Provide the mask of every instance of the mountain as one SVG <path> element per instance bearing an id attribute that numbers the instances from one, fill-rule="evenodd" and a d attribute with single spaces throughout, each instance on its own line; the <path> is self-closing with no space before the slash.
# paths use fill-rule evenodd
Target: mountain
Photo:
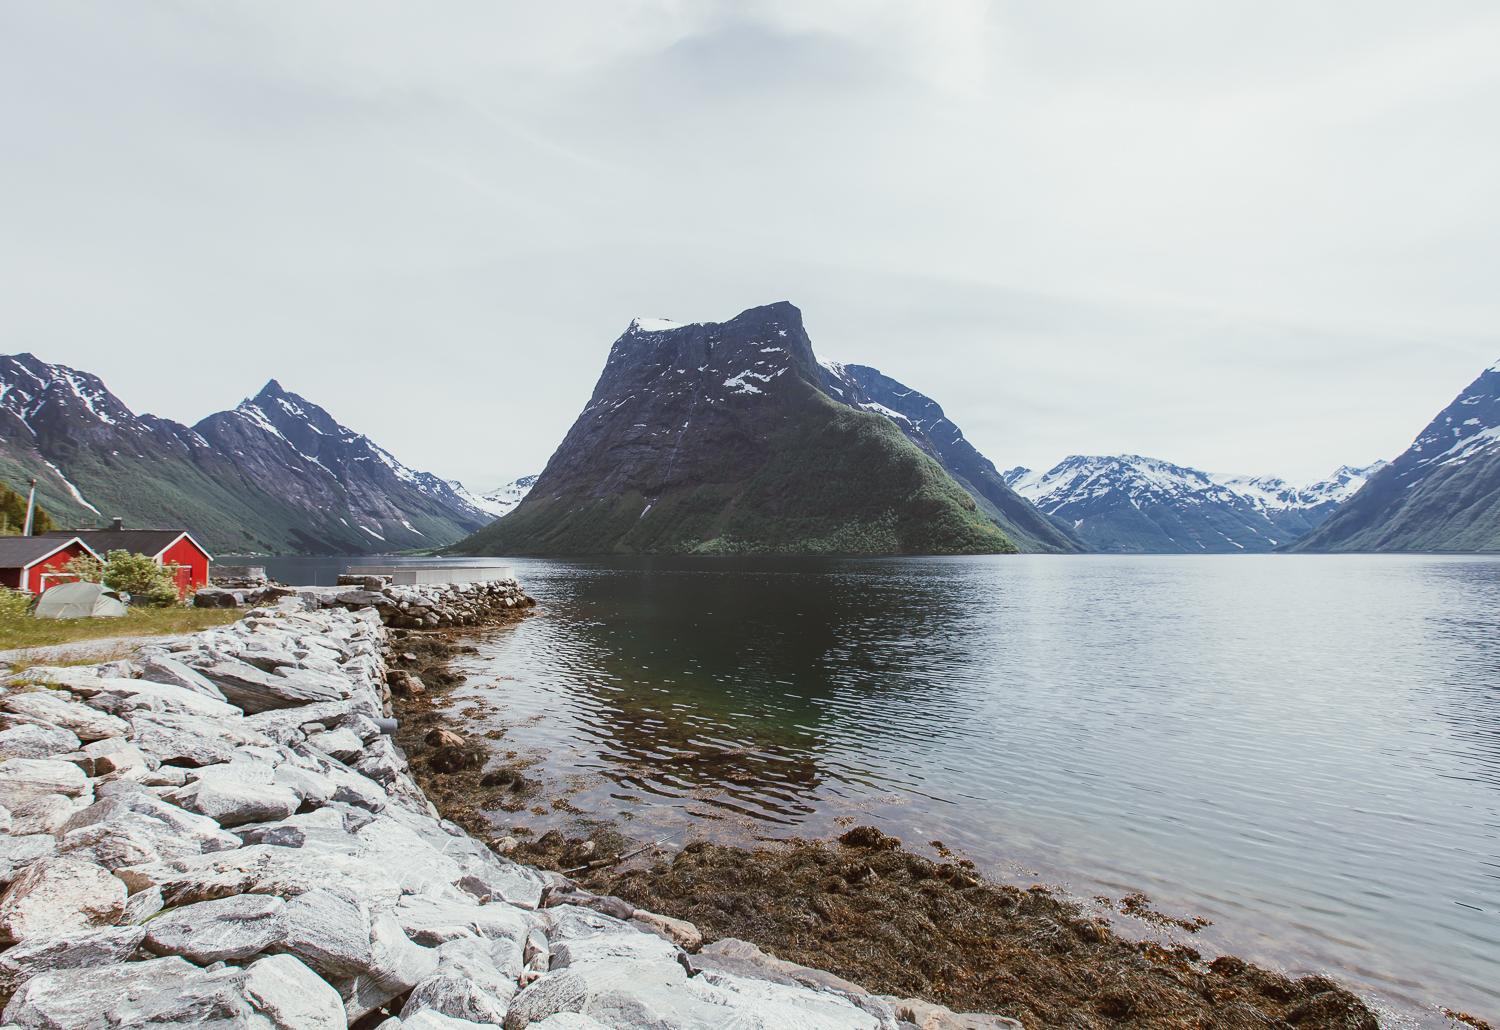
<path id="1" fill-rule="evenodd" d="M 998 524 L 1022 551 L 1077 552 L 1086 549 L 1067 525 L 1044 514 L 1009 487 L 992 461 L 976 449 L 934 400 L 869 366 L 823 361 L 823 389 L 840 402 L 890 418 L 917 447 L 937 461 L 974 500 L 982 513 Z"/>
<path id="2" fill-rule="evenodd" d="M 1342 467 L 1326 480 L 1299 488 L 1277 478 L 1217 475 L 1139 455 L 1097 456 L 1073 455 L 1041 475 L 1019 466 L 1004 473 L 1005 481 L 1047 515 L 1066 521 L 1076 536 L 1091 548 L 1108 552 L 1161 553 L 1236 553 L 1269 551 L 1303 535 L 1323 521 L 1343 499 L 1360 487 L 1370 470 Z"/>
<path id="3" fill-rule="evenodd" d="M 745 311 L 728 322 L 687 324 L 637 318 L 614 343 L 591 398 L 529 493 L 514 512 L 452 548 L 456 553 L 994 553 L 1015 549 L 1004 533 L 980 512 L 974 500 L 887 418 L 840 403 L 823 392 L 823 376 L 797 307 L 784 302 Z"/>
<path id="4" fill-rule="evenodd" d="M 1375 475 L 1315 532 L 1296 542 L 1294 551 L 1407 551 L 1500 552 L 1500 367 L 1499 363 L 1485 370 L 1423 429 L 1409 448 Z"/>
<path id="5" fill-rule="evenodd" d="M 482 495 L 474 496 L 464 491 L 462 485 L 455 482 L 451 484 L 461 491 L 470 502 L 495 518 L 503 517 L 515 509 L 536 484 L 540 474 L 532 474 L 518 478 Z"/>
<path id="6" fill-rule="evenodd" d="M 490 520 L 442 479 L 407 468 L 366 437 L 342 426 L 321 408 L 271 382 L 233 410 L 210 415 L 192 427 L 154 416 L 133 414 L 96 376 L 22 354 L 0 357 L 0 478 L 16 486 L 37 475 L 39 494 L 60 525 L 88 526 L 118 514 L 130 525 L 188 526 L 212 551 L 235 552 L 363 553 L 445 545 Z"/>

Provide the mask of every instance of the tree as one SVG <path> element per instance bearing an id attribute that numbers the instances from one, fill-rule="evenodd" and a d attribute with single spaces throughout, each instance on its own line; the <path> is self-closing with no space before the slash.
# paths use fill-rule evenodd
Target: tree
<path id="1" fill-rule="evenodd" d="M 150 556 L 132 553 L 125 550 L 115 550 L 108 552 L 104 563 L 89 555 L 78 556 L 69 561 L 65 569 L 86 582 L 99 582 L 113 589 L 129 593 L 133 604 L 144 606 L 164 606 L 176 603 L 179 599 L 172 570 L 158 565 Z"/>
<path id="2" fill-rule="evenodd" d="M 26 494 L 18 492 L 7 485 L 0 483 L 0 535 L 19 535 L 25 528 Z M 33 512 L 33 534 L 41 534 L 49 531 L 54 527 L 51 518 L 38 503 Z"/>

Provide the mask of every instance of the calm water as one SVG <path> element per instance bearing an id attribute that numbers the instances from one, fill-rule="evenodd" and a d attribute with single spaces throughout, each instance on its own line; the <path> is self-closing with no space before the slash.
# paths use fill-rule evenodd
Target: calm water
<path id="1" fill-rule="evenodd" d="M 496 703 L 503 745 L 535 756 L 543 780 L 565 785 L 584 814 L 629 819 L 639 836 L 682 829 L 732 840 L 837 832 L 840 816 L 877 824 L 916 845 L 939 838 L 1002 879 L 1060 881 L 1081 895 L 1146 890 L 1161 908 L 1212 918 L 1205 942 L 1294 971 L 1328 970 L 1410 1011 L 1442 1004 L 1500 1018 L 1500 560 L 1393 556 L 1039 557 L 961 559 L 516 561 L 518 575 L 544 606 L 543 615 L 483 639 L 464 691 Z"/>

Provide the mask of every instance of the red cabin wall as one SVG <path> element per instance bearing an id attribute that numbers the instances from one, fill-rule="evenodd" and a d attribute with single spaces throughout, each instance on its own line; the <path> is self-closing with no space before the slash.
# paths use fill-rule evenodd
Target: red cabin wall
<path id="1" fill-rule="evenodd" d="M 24 574 L 22 588 L 39 595 L 46 587 L 76 580 L 76 577 L 66 574 L 61 574 L 64 567 L 75 557 L 87 553 L 81 545 L 74 543 L 68 547 L 32 566 Z"/>
<path id="2" fill-rule="evenodd" d="M 178 575 L 177 586 L 181 597 L 209 584 L 210 566 L 209 557 L 188 539 L 184 537 L 165 550 L 158 559 L 159 563 L 165 566 L 178 566 L 180 570 Z"/>
<path id="3" fill-rule="evenodd" d="M 21 571 L 19 568 L 7 568 L 5 569 L 0 569 L 0 585 L 14 589 L 20 589 Z"/>

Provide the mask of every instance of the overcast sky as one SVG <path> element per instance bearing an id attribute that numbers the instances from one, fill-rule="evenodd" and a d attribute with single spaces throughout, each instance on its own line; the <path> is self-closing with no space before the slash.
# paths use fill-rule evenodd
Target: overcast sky
<path id="1" fill-rule="evenodd" d="M 416 466 L 487 487 L 542 466 L 590 394 L 610 344 L 634 314 L 713 321 L 779 298 L 800 305 L 819 355 L 871 364 L 934 397 L 996 463 L 1046 467 L 1068 453 L 1139 452 L 1209 469 L 1304 477 L 1394 454 L 1500 351 L 1500 4 L 1479 2 L 1104 0 L 1097 2 L 741 2 L 459 3 L 0 0 L 0 325 L 6 350 L 96 371 L 130 407 L 189 422 L 238 401 L 273 376 Z"/>

